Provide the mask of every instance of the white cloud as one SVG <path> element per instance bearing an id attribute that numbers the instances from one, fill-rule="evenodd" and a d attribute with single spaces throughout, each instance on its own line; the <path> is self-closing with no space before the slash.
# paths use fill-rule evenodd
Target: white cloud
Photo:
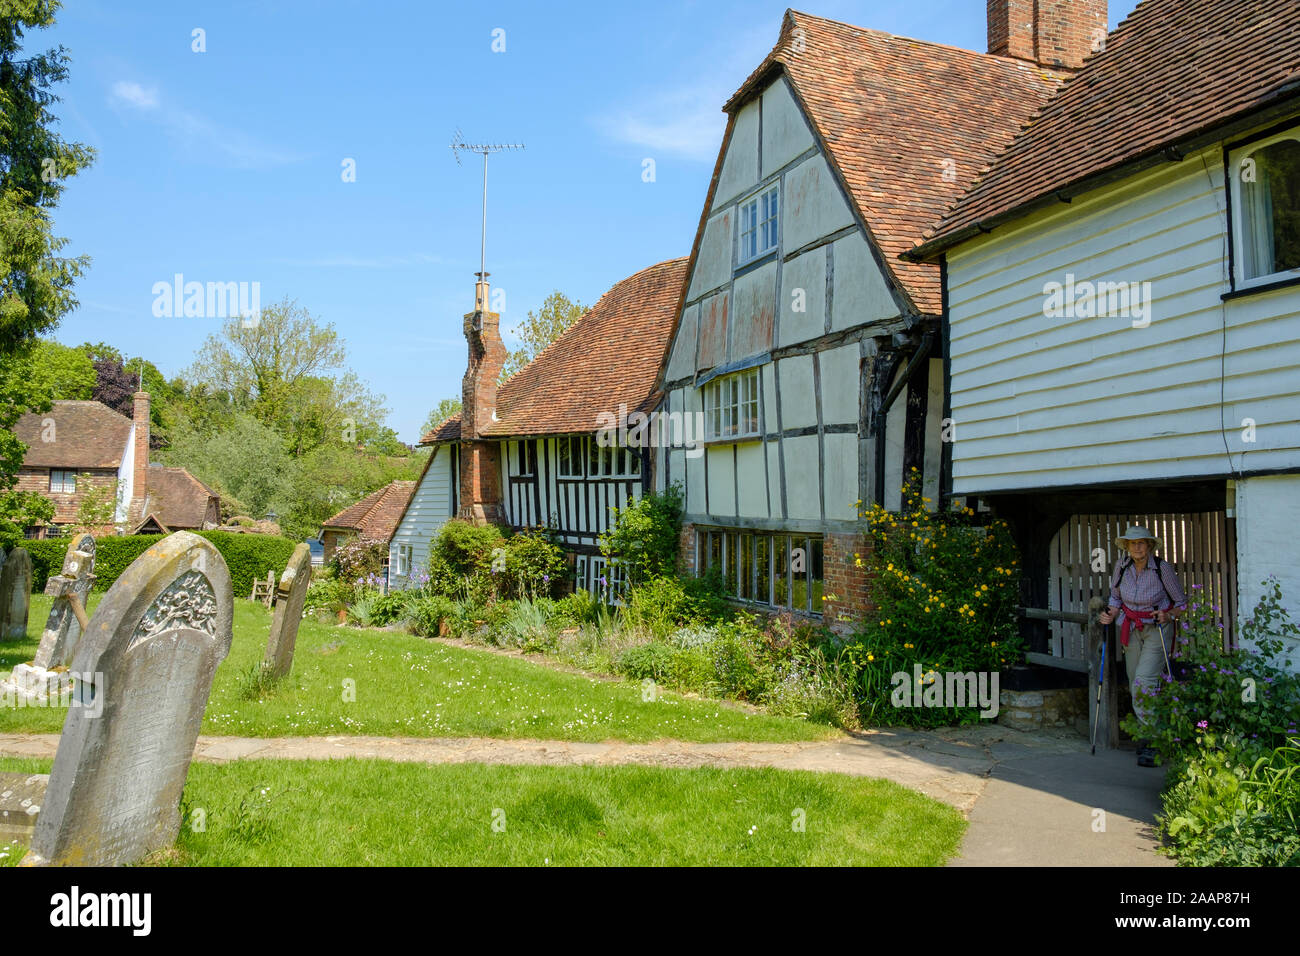
<path id="1" fill-rule="evenodd" d="M 261 168 L 293 163 L 304 157 L 265 145 L 240 129 L 221 125 L 203 116 L 169 104 L 164 105 L 157 89 L 132 81 L 123 80 L 114 83 L 111 89 L 110 101 L 113 105 L 129 107 L 144 112 L 161 124 L 168 134 L 184 148 L 206 157 L 221 157 L 237 168 Z"/>
<path id="2" fill-rule="evenodd" d="M 606 133 L 616 140 L 645 148 L 653 155 L 667 154 L 703 161 L 715 159 L 725 125 L 725 116 L 720 109 L 720 102 L 704 106 L 699 104 L 699 95 L 663 97 L 658 103 L 640 106 L 637 112 L 628 111 L 620 115 L 606 118 L 602 123 Z M 688 105 L 683 99 L 693 101 Z"/>
<path id="3" fill-rule="evenodd" d="M 152 110 L 157 108 L 159 103 L 157 90 L 153 88 L 145 88 L 141 84 L 131 81 L 118 81 L 113 86 L 111 92 L 113 100 L 143 110 Z"/>

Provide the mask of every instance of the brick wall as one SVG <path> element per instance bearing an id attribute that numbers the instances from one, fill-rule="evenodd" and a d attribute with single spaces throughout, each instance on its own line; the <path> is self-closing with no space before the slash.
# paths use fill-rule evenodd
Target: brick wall
<path id="1" fill-rule="evenodd" d="M 42 467 L 36 468 L 25 466 L 18 471 L 16 490 L 35 492 L 51 500 L 55 505 L 56 510 L 52 524 L 70 524 L 76 521 L 78 509 L 87 492 L 93 488 L 105 490 L 116 507 L 117 470 L 93 469 L 80 470 L 70 469 L 76 472 L 76 491 L 72 493 L 51 493 L 50 488 L 50 469 Z"/>
<path id="2" fill-rule="evenodd" d="M 858 566 L 858 555 L 866 565 L 866 556 L 870 543 L 863 535 L 854 533 L 827 533 L 824 538 L 824 622 L 838 633 L 850 633 L 869 613 L 872 607 L 869 597 L 870 581 L 867 568 Z"/>
<path id="3" fill-rule="evenodd" d="M 696 527 L 692 524 L 687 523 L 682 526 L 679 543 L 679 560 L 678 564 L 680 572 L 686 574 L 694 574 L 696 566 Z"/>
<path id="4" fill-rule="evenodd" d="M 1078 68 L 1106 34 L 1108 23 L 1108 0 L 987 0 L 988 53 L 1033 61 L 1054 68 Z"/>
<path id="5" fill-rule="evenodd" d="M 499 442 L 465 442 L 460 445 L 460 457 L 461 463 L 459 489 L 460 510 L 459 517 L 481 524 L 489 523 L 504 524 L 506 520 L 501 496 L 500 479 Z"/>

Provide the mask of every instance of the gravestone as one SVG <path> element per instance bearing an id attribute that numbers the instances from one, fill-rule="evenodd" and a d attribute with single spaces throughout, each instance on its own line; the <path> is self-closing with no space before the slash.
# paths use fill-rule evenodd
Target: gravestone
<path id="1" fill-rule="evenodd" d="M 78 644 L 71 667 L 78 680 L 25 865 L 124 865 L 172 844 L 180 826 L 179 805 L 216 667 L 229 651 L 232 638 L 233 593 L 226 563 L 211 542 L 189 532 L 177 532 L 157 543 L 130 565 L 104 596 Z"/>
<path id="2" fill-rule="evenodd" d="M 48 775 L 13 772 L 0 772 L 0 846 L 16 839 L 26 844 L 30 841 L 48 783 Z"/>
<path id="3" fill-rule="evenodd" d="M 280 579 L 275 598 L 274 614 L 263 665 L 265 671 L 275 678 L 286 677 L 292 666 L 297 632 L 301 621 L 307 593 L 312 573 L 310 547 L 301 542 L 295 549 Z"/>
<path id="4" fill-rule="evenodd" d="M 29 554 L 24 548 L 16 548 L 8 555 L 0 572 L 0 641 L 22 640 L 26 635 L 32 585 L 32 567 Z"/>
<path id="5" fill-rule="evenodd" d="M 83 534 L 72 542 L 66 553 L 61 573 L 48 579 L 44 593 L 54 598 L 34 661 L 16 665 L 9 679 L 0 683 L 0 696 L 7 692 L 15 693 L 34 703 L 65 696 L 71 685 L 72 678 L 66 669 L 71 660 L 82 630 L 78 611 L 84 616 L 86 601 L 94 581 L 95 540 L 90 534 Z"/>

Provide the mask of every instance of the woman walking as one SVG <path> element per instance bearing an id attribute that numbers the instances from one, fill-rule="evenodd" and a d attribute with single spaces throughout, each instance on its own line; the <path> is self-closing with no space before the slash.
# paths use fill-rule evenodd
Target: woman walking
<path id="1" fill-rule="evenodd" d="M 1161 546 L 1158 541 L 1145 527 L 1131 526 L 1116 542 L 1127 554 L 1119 561 L 1112 576 L 1109 606 L 1100 616 L 1102 624 L 1109 624 L 1121 617 L 1120 653 L 1125 657 L 1135 714 L 1142 728 L 1149 726 L 1149 708 L 1144 696 L 1155 691 L 1168 668 L 1173 648 L 1171 622 L 1186 609 L 1186 597 L 1172 565 L 1153 553 Z M 1140 766 L 1155 767 L 1155 753 L 1147 739 L 1138 739 L 1137 761 Z"/>

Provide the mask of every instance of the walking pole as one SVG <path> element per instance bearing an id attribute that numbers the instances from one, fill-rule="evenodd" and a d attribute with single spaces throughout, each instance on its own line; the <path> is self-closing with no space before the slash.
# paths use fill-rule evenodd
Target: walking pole
<path id="1" fill-rule="evenodd" d="M 1099 673 L 1097 689 L 1097 694 L 1092 737 L 1092 756 L 1096 751 L 1096 740 L 1100 715 L 1103 705 L 1103 691 L 1106 669 L 1105 667 L 1107 636 L 1103 626 L 1101 645 Z"/>

